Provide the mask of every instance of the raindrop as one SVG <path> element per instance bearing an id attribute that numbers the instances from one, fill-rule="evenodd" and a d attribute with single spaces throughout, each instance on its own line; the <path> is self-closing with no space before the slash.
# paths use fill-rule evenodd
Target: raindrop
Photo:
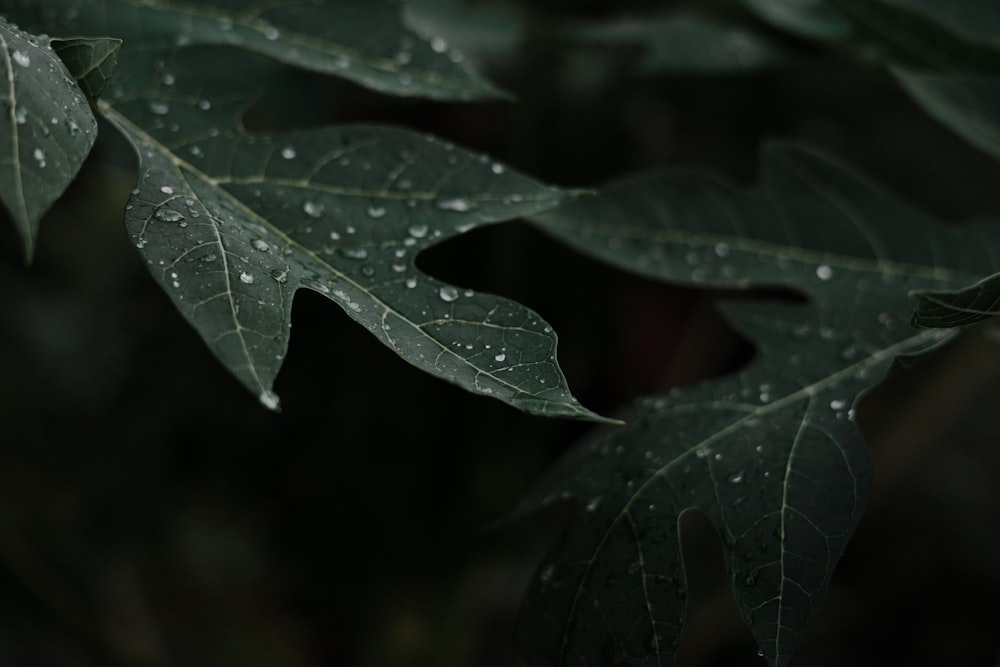
<path id="1" fill-rule="evenodd" d="M 745 472 L 741 471 L 737 473 L 732 475 L 727 478 L 730 483 L 734 484 L 738 484 L 742 482 L 744 478 L 744 473 Z"/>
<path id="2" fill-rule="evenodd" d="M 379 219 L 385 216 L 386 212 L 386 207 L 376 206 L 372 205 L 367 210 L 367 215 L 371 218 L 375 219 Z"/>
<path id="3" fill-rule="evenodd" d="M 586 511 L 593 512 L 597 509 L 600 504 L 602 497 L 598 496 L 589 501 L 586 506 Z"/>
<path id="4" fill-rule="evenodd" d="M 276 41 L 280 36 L 280 31 L 276 27 L 268 25 L 263 31 L 263 34 L 266 39 L 270 41 Z"/>
<path id="5" fill-rule="evenodd" d="M 453 302 L 459 298 L 459 293 L 457 289 L 451 286 L 444 286 L 439 289 L 439 296 L 443 301 L 448 302 Z"/>
<path id="6" fill-rule="evenodd" d="M 714 246 L 714 250 L 715 254 L 719 257 L 726 257 L 729 253 L 729 246 L 723 242 L 719 242 Z"/>
<path id="7" fill-rule="evenodd" d="M 212 105 L 210 101 L 206 99 L 202 99 L 196 104 L 200 110 L 206 111 L 210 109 Z"/>
<path id="8" fill-rule="evenodd" d="M 164 194 L 170 195 L 174 193 L 174 191 L 172 187 L 167 185 L 165 185 L 160 188 L 160 191 Z"/>
<path id="9" fill-rule="evenodd" d="M 816 274 L 819 279 L 825 281 L 830 279 L 833 275 L 833 271 L 831 267 L 827 265 L 819 265 L 816 269 Z"/>
<path id="10" fill-rule="evenodd" d="M 364 259 L 368 258 L 368 250 L 362 247 L 360 248 L 340 248 L 339 251 L 345 257 L 352 259 Z"/>
<path id="11" fill-rule="evenodd" d="M 201 148 L 195 145 L 190 147 L 189 150 L 190 154 L 195 157 L 200 157 L 204 154 Z"/>
<path id="12" fill-rule="evenodd" d="M 361 273 L 366 277 L 370 277 L 374 276 L 376 272 L 375 268 L 369 265 L 366 265 L 361 268 Z"/>
<path id="13" fill-rule="evenodd" d="M 259 396 L 259 401 L 267 408 L 273 410 L 277 409 L 279 402 L 278 396 L 269 390 L 262 390 Z"/>
<path id="14" fill-rule="evenodd" d="M 263 252 L 267 252 L 271 249 L 268 243 L 261 239 L 256 239 L 252 242 L 252 246 L 257 250 Z"/>
<path id="15" fill-rule="evenodd" d="M 281 149 L 280 153 L 283 158 L 289 160 L 296 158 L 296 151 L 294 147 L 289 144 Z"/>
<path id="16" fill-rule="evenodd" d="M 243 271 L 245 272 L 241 272 L 239 277 L 241 281 L 245 284 L 252 284 L 254 281 L 254 277 L 251 273 Z"/>
<path id="17" fill-rule="evenodd" d="M 154 217 L 165 222 L 177 222 L 181 221 L 185 218 L 180 212 L 167 208 L 158 208 L 154 214 Z"/>
<path id="18" fill-rule="evenodd" d="M 499 353 L 495 355 L 495 360 L 498 362 L 504 362 L 507 356 L 503 353 Z"/>
<path id="19" fill-rule="evenodd" d="M 148 106 L 152 114 L 159 115 L 166 115 L 169 111 L 169 106 L 167 103 L 159 101 L 151 101 Z"/>
<path id="20" fill-rule="evenodd" d="M 13 53 L 13 58 L 20 66 L 26 67 L 30 65 L 30 56 L 26 53 L 16 49 Z"/>
<path id="21" fill-rule="evenodd" d="M 452 199 L 442 200 L 437 203 L 438 209 L 459 212 L 466 212 L 475 208 L 474 204 L 463 198 L 454 198 Z"/>
<path id="22" fill-rule="evenodd" d="M 163 85 L 171 86 L 176 83 L 176 77 L 169 73 L 165 73 L 162 78 Z"/>
<path id="23" fill-rule="evenodd" d="M 411 289 L 416 287 L 417 283 L 417 278 L 415 277 L 410 277 L 406 279 L 405 283 L 406 287 Z"/>
<path id="24" fill-rule="evenodd" d="M 505 172 L 505 167 L 499 163 L 495 163 L 491 165 L 491 171 L 495 174 L 499 175 Z"/>
<path id="25" fill-rule="evenodd" d="M 447 42 L 443 38 L 439 37 L 435 37 L 431 39 L 430 45 L 433 51 L 437 53 L 444 53 L 448 48 Z"/>
<path id="26" fill-rule="evenodd" d="M 309 201 L 305 201 L 302 208 L 304 212 L 311 217 L 316 218 L 320 218 L 323 214 L 325 209 L 324 205 Z"/>
<path id="27" fill-rule="evenodd" d="M 838 399 L 830 401 L 830 407 L 834 410 L 841 410 L 846 407 L 846 401 Z"/>
<path id="28" fill-rule="evenodd" d="M 40 168 L 46 167 L 45 154 L 40 148 L 35 148 L 33 152 L 33 156 L 37 162 Z"/>
<path id="29" fill-rule="evenodd" d="M 417 239 L 426 237 L 428 233 L 429 229 L 427 225 L 423 224 L 413 225 L 408 228 L 408 232 L 410 236 Z"/>
<path id="30" fill-rule="evenodd" d="M 18 107 L 15 112 L 15 119 L 17 124 L 22 125 L 26 123 L 27 117 L 27 110 L 23 107 Z"/>

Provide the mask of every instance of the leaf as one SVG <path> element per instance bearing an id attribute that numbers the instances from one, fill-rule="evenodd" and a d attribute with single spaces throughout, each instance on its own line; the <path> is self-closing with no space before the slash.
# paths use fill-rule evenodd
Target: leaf
<path id="1" fill-rule="evenodd" d="M 772 146 L 765 150 L 760 181 L 752 191 L 741 191 L 708 175 L 652 172 L 612 184 L 596 199 L 571 203 L 532 219 L 540 228 L 585 253 L 623 269 L 656 279 L 707 286 L 788 286 L 809 297 L 806 305 L 768 304 L 729 306 L 723 310 L 731 323 L 754 343 L 759 354 L 747 368 L 733 376 L 642 400 L 627 413 L 625 428 L 599 430 L 561 461 L 524 506 L 573 497 L 581 509 L 564 537 L 545 560 L 524 604 L 520 636 L 530 665 L 670 665 L 683 623 L 685 578 L 677 532 L 679 514 L 693 507 L 705 513 L 721 534 L 727 571 L 738 606 L 770 665 L 785 665 L 820 604 L 832 572 L 862 512 L 872 480 L 868 451 L 852 421 L 856 397 L 881 377 L 897 356 L 915 354 L 948 338 L 949 332 L 908 329 L 909 287 L 959 285 L 993 264 L 1000 245 L 941 227 L 823 156 L 799 148 Z"/>
<path id="2" fill-rule="evenodd" d="M 589 22 L 568 26 L 561 35 L 575 42 L 605 46 L 637 46 L 643 49 L 644 55 L 640 63 L 641 69 L 649 73 L 676 73 L 713 74 L 749 71 L 774 65 L 782 60 L 784 53 L 778 45 L 761 33 L 733 24 L 728 24 L 696 16 L 672 13 L 654 17 L 624 18 L 613 21 Z"/>
<path id="3" fill-rule="evenodd" d="M 898 70 L 894 72 L 909 94 L 932 116 L 975 146 L 1000 160 L 1000 80 L 990 78 L 931 74 L 920 74 Z M 973 325 L 1000 314 L 1000 273 L 991 276 L 961 290 L 915 292 L 920 302 L 913 319 L 915 325 L 925 327 L 959 327 Z M 995 264 L 990 269 L 991 274 L 999 267 Z"/>
<path id="4" fill-rule="evenodd" d="M 475 0 L 408 0 L 404 5 L 404 22 L 416 32 L 441 48 L 446 45 L 472 57 L 510 58 L 524 38 L 527 27 L 525 12 L 518 7 L 511 5 L 484 4 Z"/>
<path id="5" fill-rule="evenodd" d="M 828 41 L 840 41 L 849 37 L 853 31 L 850 23 L 826 0 L 742 0 L 744 4 L 766 21 L 775 26 L 806 37 Z"/>
<path id="6" fill-rule="evenodd" d="M 0 36 L 5 84 L 0 100 L 4 121 L 0 139 L 0 199 L 11 215 L 23 242 L 26 258 L 32 258 L 40 219 L 44 213 L 62 194 L 77 174 L 96 138 L 97 124 L 86 101 L 61 60 L 52 50 L 48 38 L 27 33 L 0 18 Z"/>
<path id="7" fill-rule="evenodd" d="M 222 66 L 213 80 L 201 62 L 226 58 L 222 49 L 183 50 L 173 60 L 157 53 L 147 54 L 144 66 L 136 53 L 118 66 L 126 96 L 106 95 L 98 105 L 104 115 L 135 145 L 140 159 L 140 178 L 126 209 L 126 227 L 157 281 L 223 364 L 269 408 L 278 406 L 271 387 L 287 350 L 292 298 L 298 288 L 308 288 L 328 297 L 384 344 L 417 367 L 475 393 L 492 396 L 531 413 L 596 419 L 571 396 L 555 359 L 556 335 L 540 316 L 517 303 L 443 283 L 418 271 L 413 260 L 421 250 L 478 226 L 546 210 L 572 194 L 539 184 L 487 158 L 433 138 L 389 127 L 352 126 L 268 135 L 248 135 L 238 122 L 252 95 L 233 75 L 236 69 Z M 262 78 L 261 71 L 240 60 L 246 77 Z M 169 72 L 172 81 L 167 88 L 153 72 Z M 331 355 L 351 354 L 348 350 L 331 350 Z"/>
<path id="8" fill-rule="evenodd" d="M 418 37 L 402 24 L 400 3 L 395 0 L 294 0 L 287 2 L 245 2 L 241 0 L 101 0 L 45 0 L 10 0 L 16 20 L 60 27 L 62 34 L 98 34 L 124 38 L 128 49 L 207 45 L 229 45 L 249 50 L 290 65 L 347 78 L 359 84 L 384 93 L 442 99 L 476 99 L 503 96 L 499 90 L 468 67 L 461 53 L 441 44 Z"/>
<path id="9" fill-rule="evenodd" d="M 122 41 L 115 38 L 74 38 L 70 39 L 52 39 L 53 48 L 67 66 L 81 88 L 90 99 L 97 99 L 103 91 L 114 69 Z"/>

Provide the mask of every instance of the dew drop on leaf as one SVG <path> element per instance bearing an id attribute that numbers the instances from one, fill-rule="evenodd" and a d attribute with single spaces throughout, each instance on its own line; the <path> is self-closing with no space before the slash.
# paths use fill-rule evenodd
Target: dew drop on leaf
<path id="1" fill-rule="evenodd" d="M 24 67 L 28 67 L 31 61 L 30 56 L 26 53 L 16 49 L 13 53 L 13 59 L 20 65 Z"/>
<path id="2" fill-rule="evenodd" d="M 437 203 L 437 207 L 442 210 L 461 212 L 466 212 L 474 209 L 475 205 L 467 199 L 461 198 L 453 198 L 451 199 L 441 200 Z"/>
<path id="3" fill-rule="evenodd" d="M 156 115 L 166 115 L 169 111 L 169 106 L 167 103 L 159 101 L 151 101 L 149 104 L 149 108 L 150 112 Z"/>
<path id="4" fill-rule="evenodd" d="M 185 218 L 180 212 L 167 208 L 160 208 L 154 213 L 154 217 L 165 222 L 177 222 L 181 221 Z"/>
<path id="5" fill-rule="evenodd" d="M 417 239 L 426 237 L 429 230 L 427 225 L 423 224 L 419 224 L 417 225 L 413 225 L 408 228 L 408 232 L 410 236 Z"/>
<path id="6" fill-rule="evenodd" d="M 439 291 L 439 296 L 443 301 L 448 302 L 453 302 L 459 298 L 459 293 L 457 289 L 451 286 L 442 286 Z"/>
<path id="7" fill-rule="evenodd" d="M 507 356 L 503 353 L 497 353 L 494 358 L 498 362 L 504 362 Z"/>
<path id="8" fill-rule="evenodd" d="M 379 206 L 370 206 L 367 210 L 367 215 L 371 218 L 375 219 L 379 219 L 385 216 L 386 212 L 386 208 Z"/>
<path id="9" fill-rule="evenodd" d="M 831 267 L 827 265 L 819 265 L 816 269 L 816 273 L 817 277 L 821 280 L 828 280 L 833 276 L 833 271 Z"/>
<path id="10" fill-rule="evenodd" d="M 287 160 L 290 160 L 295 158 L 297 154 L 295 149 L 292 145 L 287 145 L 281 149 L 280 153 L 281 157 Z"/>
<path id="11" fill-rule="evenodd" d="M 266 252 L 270 250 L 270 245 L 261 239 L 256 239 L 252 242 L 252 246 L 257 250 L 262 252 Z"/>
<path id="12" fill-rule="evenodd" d="M 251 273 L 243 271 L 245 272 L 241 272 L 239 277 L 241 281 L 245 284 L 252 284 L 254 281 L 254 277 Z"/>
<path id="13" fill-rule="evenodd" d="M 324 205 L 311 201 L 307 201 L 303 203 L 303 211 L 309 216 L 313 218 L 320 218 L 324 211 Z"/>
<path id="14" fill-rule="evenodd" d="M 443 38 L 439 37 L 433 37 L 430 42 L 431 47 L 433 51 L 440 54 L 445 52 L 448 48 L 447 42 Z"/>
<path id="15" fill-rule="evenodd" d="M 263 390 L 259 395 L 259 401 L 267 408 L 273 410 L 277 408 L 279 403 L 279 400 L 276 394 L 268 390 Z"/>

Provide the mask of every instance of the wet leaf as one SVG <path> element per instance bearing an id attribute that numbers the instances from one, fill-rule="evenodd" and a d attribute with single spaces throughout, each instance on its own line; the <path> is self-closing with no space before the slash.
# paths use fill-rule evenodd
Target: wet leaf
<path id="1" fill-rule="evenodd" d="M 229 0 L 201 0 L 193 3 L 176 0 L 102 0 L 48 0 L 43 4 L 33 0 L 8 0 L 9 14 L 24 24 L 58 26 L 62 34 L 105 35 L 126 39 L 126 50 L 140 46 L 145 49 L 209 45 L 227 45 L 247 49 L 293 66 L 347 78 L 361 85 L 389 94 L 447 99 L 470 99 L 496 97 L 503 94 L 471 69 L 464 60 L 463 54 L 442 42 L 421 38 L 402 25 L 401 4 L 396 0 L 302 0 L 278 3 L 258 3 Z"/>
<path id="2" fill-rule="evenodd" d="M 63 63 L 50 46 L 50 38 L 27 33 L 0 18 L 0 37 L 5 85 L 0 96 L 0 107 L 4 119 L 0 133 L 0 199 L 10 213 L 23 241 L 26 258 L 32 258 L 39 222 L 43 214 L 62 194 L 75 177 L 95 141 L 97 125 L 86 100 Z"/>
<path id="3" fill-rule="evenodd" d="M 249 135 L 238 122 L 252 95 L 224 66 L 213 81 L 199 64 L 206 58 L 224 58 L 218 49 L 184 50 L 172 59 L 159 54 L 133 55 L 119 66 L 124 96 L 106 95 L 99 104 L 103 113 L 137 147 L 141 176 L 126 211 L 126 226 L 156 279 L 226 367 L 269 408 L 278 406 L 272 387 L 288 346 L 292 296 L 303 287 L 327 296 L 389 348 L 419 368 L 478 394 L 489 395 L 533 414 L 596 418 L 572 397 L 556 361 L 556 334 L 537 314 L 517 303 L 444 283 L 417 270 L 414 259 L 424 249 L 475 227 L 545 210 L 573 195 L 538 183 L 487 158 L 431 137 L 388 127 L 352 126 L 268 135 Z M 155 73 L 161 63 L 173 78 L 165 88 Z M 242 60 L 243 74 L 250 78 L 263 76 Z"/>
<path id="4" fill-rule="evenodd" d="M 730 322 L 756 345 L 757 356 L 747 368 L 733 376 L 642 400 L 624 415 L 627 427 L 600 430 L 569 453 L 541 485 L 526 507 L 572 496 L 580 509 L 568 532 L 542 565 L 524 606 L 521 639 L 531 665 L 671 665 L 685 610 L 685 581 L 677 530 L 679 514 L 693 507 L 705 513 L 722 536 L 726 566 L 736 602 L 770 665 L 785 665 L 819 607 L 833 570 L 864 508 L 871 480 L 869 453 L 853 422 L 853 407 L 860 393 L 880 379 L 897 356 L 918 353 L 947 339 L 950 332 L 909 329 L 910 287 L 960 285 L 994 264 L 1000 251 L 995 228 L 991 236 L 945 229 L 822 155 L 791 147 L 771 146 L 765 153 L 759 184 L 746 192 L 710 176 L 678 172 L 643 174 L 611 185 L 595 200 L 572 203 L 533 219 L 539 227 L 581 251 L 627 271 L 656 279 L 714 287 L 787 286 L 807 296 L 807 304 L 744 304 L 723 309 Z"/>
<path id="5" fill-rule="evenodd" d="M 833 7 L 828 0 L 743 0 L 743 4 L 758 14 L 761 18 L 775 26 L 806 37 L 832 41 L 844 40 L 852 34 L 852 27 L 849 21 Z"/>

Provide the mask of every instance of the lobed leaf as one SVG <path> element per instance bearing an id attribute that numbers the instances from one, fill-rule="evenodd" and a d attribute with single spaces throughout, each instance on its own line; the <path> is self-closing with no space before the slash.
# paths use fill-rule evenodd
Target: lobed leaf
<path id="1" fill-rule="evenodd" d="M 476 99 L 502 96 L 501 92 L 471 69 L 460 52 L 449 47 L 443 40 L 423 39 L 404 26 L 398 0 L 293 0 L 286 2 L 247 2 L 240 0 L 46 0 L 45 4 L 31 0 L 8 0 L 4 4 L 21 22 L 60 27 L 63 34 L 98 34 L 124 38 L 126 50 L 207 45 L 225 45 L 243 48 L 293 66 L 347 78 L 361 85 L 389 94 L 444 99 Z"/>
<path id="2" fill-rule="evenodd" d="M 948 331 L 913 331 L 906 326 L 910 286 L 957 286 L 994 263 L 1000 250 L 995 227 L 958 233 L 938 225 L 821 155 L 792 147 L 771 146 L 765 151 L 759 184 L 744 192 L 712 177 L 685 173 L 647 173 L 611 185 L 596 200 L 569 204 L 532 219 L 542 229 L 583 252 L 628 271 L 661 280 L 711 286 L 784 285 L 801 291 L 810 301 L 805 305 L 758 304 L 725 307 L 726 318 L 758 347 L 754 362 L 737 375 L 641 401 L 626 414 L 627 427 L 600 430 L 569 454 L 542 483 L 527 506 L 572 496 L 582 511 L 543 564 L 524 605 L 520 636 L 530 665 L 669 665 L 683 624 L 685 579 L 678 536 L 678 516 L 692 507 L 705 513 L 722 536 L 726 567 L 736 602 L 770 665 L 785 665 L 816 612 L 833 570 L 863 511 L 872 477 L 868 451 L 853 422 L 853 406 L 859 394 L 881 378 L 896 357 L 920 352 L 947 339 Z"/>
<path id="3" fill-rule="evenodd" d="M 94 143 L 97 132 L 97 124 L 87 102 L 65 66 L 53 50 L 48 37 L 29 34 L 0 17 L 0 55 L 5 84 L 0 92 L 0 113 L 3 119 L 0 134 L 0 199 L 11 214 L 23 242 L 26 258 L 32 257 L 40 219 L 45 212 L 62 194 L 75 177 Z"/>
<path id="4" fill-rule="evenodd" d="M 536 313 L 518 303 L 446 284 L 420 272 L 413 263 L 419 251 L 475 227 L 546 210 L 573 194 L 544 186 L 491 160 L 428 136 L 386 127 L 352 126 L 268 135 L 248 135 L 239 120 L 248 103 L 249 91 L 222 68 L 218 79 L 209 79 L 200 61 L 225 58 L 220 49 L 183 50 L 174 57 L 150 52 L 144 66 L 134 53 L 120 68 L 123 93 L 104 96 L 100 111 L 137 147 L 141 177 L 126 210 L 126 226 L 156 279 L 226 367 L 268 407 L 278 406 L 272 387 L 288 346 L 292 297 L 298 288 L 308 288 L 328 297 L 393 351 L 419 368 L 476 393 L 492 396 L 531 413 L 597 419 L 572 397 L 556 361 L 556 334 Z"/>

